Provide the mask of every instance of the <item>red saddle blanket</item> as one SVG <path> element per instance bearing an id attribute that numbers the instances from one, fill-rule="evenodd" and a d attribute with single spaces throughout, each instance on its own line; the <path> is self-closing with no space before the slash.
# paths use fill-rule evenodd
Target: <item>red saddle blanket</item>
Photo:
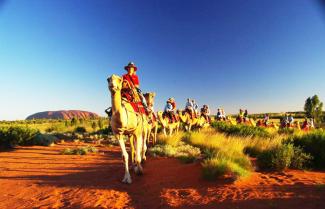
<path id="1" fill-rule="evenodd" d="M 145 108 L 141 102 L 130 102 L 130 103 L 133 108 L 135 112 L 142 114 L 147 114 L 146 110 L 145 109 Z"/>

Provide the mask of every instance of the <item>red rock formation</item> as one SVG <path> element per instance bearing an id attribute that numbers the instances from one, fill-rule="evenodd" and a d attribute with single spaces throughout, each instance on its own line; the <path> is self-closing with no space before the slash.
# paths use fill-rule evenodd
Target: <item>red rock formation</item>
<path id="1" fill-rule="evenodd" d="M 85 119 L 96 118 L 100 117 L 95 113 L 89 112 L 88 111 L 74 110 L 63 110 L 59 111 L 48 111 L 36 113 L 31 115 L 26 118 L 26 120 L 37 119 L 71 119 L 74 117 L 79 119 L 81 118 Z"/>

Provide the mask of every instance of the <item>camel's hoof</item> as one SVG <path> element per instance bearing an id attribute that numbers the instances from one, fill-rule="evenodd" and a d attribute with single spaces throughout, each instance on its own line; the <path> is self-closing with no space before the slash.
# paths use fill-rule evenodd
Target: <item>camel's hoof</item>
<path id="1" fill-rule="evenodd" d="M 126 174 L 123 179 L 122 182 L 127 184 L 131 184 L 132 183 L 131 176 Z"/>
<path id="2" fill-rule="evenodd" d="M 143 169 L 141 165 L 140 164 L 134 167 L 135 174 L 140 175 L 144 174 L 143 173 Z"/>
<path id="3" fill-rule="evenodd" d="M 133 181 L 129 178 L 130 179 L 125 178 L 121 181 L 126 184 L 131 184 L 132 182 Z"/>

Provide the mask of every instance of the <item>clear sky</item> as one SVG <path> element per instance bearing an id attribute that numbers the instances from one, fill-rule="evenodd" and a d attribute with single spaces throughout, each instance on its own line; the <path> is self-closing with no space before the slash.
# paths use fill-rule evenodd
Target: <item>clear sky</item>
<path id="1" fill-rule="evenodd" d="M 78 109 L 91 111 L 104 115 L 104 109 L 111 105 L 110 96 L 107 86 L 107 77 L 113 74 L 125 74 L 123 67 L 130 61 L 134 61 L 138 67 L 141 88 L 143 92 L 153 91 L 157 93 L 155 110 L 162 109 L 168 97 L 174 97 L 179 108 L 184 108 L 186 97 L 195 98 L 199 105 L 208 104 L 215 113 L 217 106 L 223 106 L 228 113 L 235 113 L 240 108 L 246 108 L 251 112 L 277 112 L 302 110 L 305 99 L 317 93 L 321 100 L 325 102 L 325 13 L 318 1 L 308 0 L 195 0 L 165 0 L 161 1 L 107 0 L 0 0 L 0 120 L 23 119 L 32 113 L 49 110 Z"/>

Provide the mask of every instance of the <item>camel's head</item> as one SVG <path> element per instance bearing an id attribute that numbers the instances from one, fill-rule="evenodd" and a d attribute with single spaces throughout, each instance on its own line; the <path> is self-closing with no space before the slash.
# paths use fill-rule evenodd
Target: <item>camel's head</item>
<path id="1" fill-rule="evenodd" d="M 145 98 L 148 105 L 153 105 L 154 103 L 154 98 L 156 95 L 157 94 L 153 92 L 149 92 L 147 93 L 146 93 L 143 95 Z"/>
<path id="2" fill-rule="evenodd" d="M 121 90 L 122 86 L 122 80 L 123 80 L 122 78 L 118 76 L 113 74 L 112 76 L 107 79 L 108 83 L 109 90 L 113 93 L 115 93 L 117 91 Z"/>

